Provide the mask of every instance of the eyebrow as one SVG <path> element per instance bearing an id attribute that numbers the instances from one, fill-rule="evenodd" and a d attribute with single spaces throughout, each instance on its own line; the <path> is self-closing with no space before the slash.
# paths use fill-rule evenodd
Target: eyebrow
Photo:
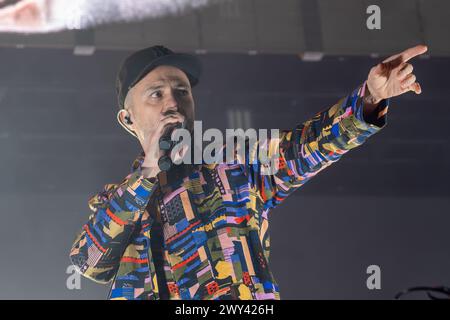
<path id="1" fill-rule="evenodd" d="M 157 83 L 152 85 L 146 86 L 144 91 L 146 92 L 150 90 L 155 90 L 163 88 L 166 85 L 162 84 L 162 80 L 156 80 Z M 184 87 L 188 88 L 189 87 L 187 83 L 181 79 L 175 78 L 174 81 L 176 82 L 176 86 L 179 87 Z"/>

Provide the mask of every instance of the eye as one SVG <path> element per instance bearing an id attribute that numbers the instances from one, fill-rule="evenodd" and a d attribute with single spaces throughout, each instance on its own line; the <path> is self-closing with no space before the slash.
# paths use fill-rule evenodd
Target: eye
<path id="1" fill-rule="evenodd" d="M 155 98 L 159 98 L 163 95 L 161 95 L 161 91 L 157 90 L 159 91 L 156 91 L 150 94 L 150 97 Z"/>
<path id="2" fill-rule="evenodd" d="M 184 89 L 180 89 L 177 91 L 181 94 L 179 95 L 185 96 L 189 94 L 189 90 Z"/>

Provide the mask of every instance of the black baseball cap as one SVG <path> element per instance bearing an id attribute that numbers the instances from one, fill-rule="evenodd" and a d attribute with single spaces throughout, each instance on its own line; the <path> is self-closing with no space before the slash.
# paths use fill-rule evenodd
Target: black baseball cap
<path id="1" fill-rule="evenodd" d="M 116 80 L 116 91 L 118 100 L 119 108 L 123 110 L 125 98 L 129 90 L 152 70 L 156 67 L 162 65 L 168 65 L 176 67 L 183 71 L 187 76 L 192 88 L 198 83 L 202 70 L 201 62 L 195 55 L 180 53 L 176 53 L 169 49 L 161 45 L 157 45 L 134 52 L 123 61 L 119 70 Z"/>

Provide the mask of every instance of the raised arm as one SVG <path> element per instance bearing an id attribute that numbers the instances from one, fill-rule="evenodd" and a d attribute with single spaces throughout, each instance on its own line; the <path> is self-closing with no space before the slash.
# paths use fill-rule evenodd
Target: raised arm
<path id="1" fill-rule="evenodd" d="M 370 70 L 367 80 L 346 97 L 338 101 L 335 105 L 320 112 L 293 130 L 282 133 L 279 139 L 269 139 L 270 150 L 280 150 L 276 153 L 278 162 L 276 173 L 272 175 L 262 175 L 263 169 L 260 162 L 247 164 L 248 176 L 258 193 L 266 208 L 274 207 L 285 199 L 294 190 L 302 185 L 321 171 L 338 160 L 348 151 L 362 144 L 372 135 L 376 133 L 386 125 L 389 104 L 390 98 L 412 91 L 417 94 L 421 94 L 421 87 L 416 81 L 416 76 L 412 74 L 413 68 L 411 64 L 407 63 L 410 59 L 426 52 L 427 46 L 419 45 L 392 56 L 375 66 Z"/>
<path id="2" fill-rule="evenodd" d="M 264 168 L 260 161 L 253 163 L 247 163 L 248 176 L 251 183 L 256 189 L 266 208 L 274 207 L 283 201 L 286 197 L 321 171 L 340 159 L 348 151 L 362 144 L 371 136 L 383 128 L 386 124 L 389 100 L 381 100 L 373 111 L 378 115 L 372 123 L 366 121 L 363 114 L 365 90 L 365 82 L 348 95 L 341 99 L 334 105 L 316 114 L 310 119 L 290 131 L 281 132 L 279 139 L 269 138 L 269 158 L 273 158 L 274 152 L 278 147 L 277 167 L 274 174 L 263 174 Z"/>

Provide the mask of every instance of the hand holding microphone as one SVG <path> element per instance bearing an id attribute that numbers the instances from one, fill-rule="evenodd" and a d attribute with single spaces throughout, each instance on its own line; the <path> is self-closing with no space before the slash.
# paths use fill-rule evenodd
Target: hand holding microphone
<path id="1" fill-rule="evenodd" d="M 185 128 L 185 122 L 181 122 L 183 123 L 178 123 L 173 129 L 168 131 L 165 135 L 161 136 L 159 140 L 159 146 L 160 150 L 162 150 L 166 152 L 166 154 L 160 157 L 158 161 L 158 166 L 161 171 L 167 171 L 172 167 L 173 163 L 170 157 L 170 153 L 172 149 L 177 143 L 178 142 L 171 140 L 171 136 L 174 130 L 177 129 Z"/>
<path id="2" fill-rule="evenodd" d="M 170 152 L 174 145 L 170 138 L 173 130 L 177 127 L 184 127 L 185 117 L 177 112 L 175 113 L 171 113 L 162 118 L 153 132 L 149 136 L 145 138 L 142 144 L 145 153 L 145 157 L 142 166 L 146 177 L 155 177 L 159 172 L 168 170 L 172 166 L 172 162 L 170 158 Z"/>

